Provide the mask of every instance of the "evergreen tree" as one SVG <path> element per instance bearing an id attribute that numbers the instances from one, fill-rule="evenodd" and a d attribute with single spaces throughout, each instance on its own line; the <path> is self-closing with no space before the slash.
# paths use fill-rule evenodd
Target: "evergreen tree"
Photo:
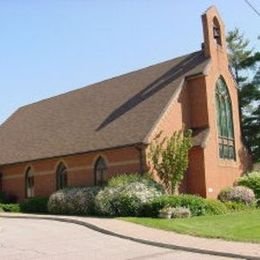
<path id="1" fill-rule="evenodd" d="M 253 84 L 260 86 L 260 66 L 256 74 L 255 75 L 253 80 Z"/>
<path id="2" fill-rule="evenodd" d="M 260 60 L 260 53 L 253 50 L 254 49 L 249 48 L 249 41 L 240 32 L 237 28 L 234 30 L 229 32 L 227 37 L 228 49 L 229 61 L 231 68 L 233 72 L 239 88 L 239 93 L 240 112 L 242 127 L 242 132 L 244 139 L 245 143 L 252 153 L 254 161 L 260 161 L 260 83 L 260 68 L 257 72 L 252 81 L 246 76 L 245 72 L 249 70 L 254 70 L 257 64 Z"/>
<path id="3" fill-rule="evenodd" d="M 244 61 L 249 59 L 252 55 L 253 50 L 249 48 L 249 40 L 245 39 L 244 38 L 243 34 L 240 34 L 239 29 L 235 27 L 235 30 L 228 32 L 227 40 L 228 46 L 228 53 L 229 63 L 234 73 L 237 83 L 243 82 L 247 79 L 246 78 L 241 76 L 240 72 L 244 69 L 243 67 L 243 63 Z"/>

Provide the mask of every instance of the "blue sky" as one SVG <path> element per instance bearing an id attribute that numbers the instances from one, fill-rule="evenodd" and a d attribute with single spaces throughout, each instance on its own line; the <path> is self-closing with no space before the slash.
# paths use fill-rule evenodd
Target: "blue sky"
<path id="1" fill-rule="evenodd" d="M 244 0 L 130 0 L 91 1 L 85 0 L 48 0 L 40 1 L 0 0 L 0 30 L 1 34 L 0 47 L 0 105 L 0 123 L 13 113 L 18 107 L 121 74 L 187 53 L 200 49 L 202 38 L 201 14 L 211 5 L 216 5 L 226 24 L 226 31 L 239 27 L 251 41 L 253 47 L 259 50 L 260 42 L 257 37 L 260 33 L 260 19 L 246 4 Z M 260 0 L 251 0 L 252 4 L 260 10 Z"/>

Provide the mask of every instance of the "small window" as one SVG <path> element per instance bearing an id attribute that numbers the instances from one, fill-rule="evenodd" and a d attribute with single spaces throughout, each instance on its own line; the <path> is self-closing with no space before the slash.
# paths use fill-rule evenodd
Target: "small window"
<path id="1" fill-rule="evenodd" d="M 67 173 L 67 169 L 65 165 L 61 162 L 58 166 L 56 172 L 56 186 L 57 190 L 63 189 L 63 188 L 67 187 L 67 182 L 68 182 L 67 178 L 68 174 Z"/>
<path id="2" fill-rule="evenodd" d="M 34 175 L 31 167 L 29 167 L 26 172 L 25 179 L 25 186 L 26 198 L 30 198 L 34 196 Z"/>
<path id="3" fill-rule="evenodd" d="M 215 98 L 216 96 L 216 107 L 217 115 L 218 131 L 219 153 L 220 158 L 227 159 L 231 159 L 235 160 L 235 149 L 233 124 L 232 111 L 231 101 L 227 87 L 226 83 L 225 82 L 222 78 L 219 78 L 216 85 Z"/>
<path id="4" fill-rule="evenodd" d="M 220 26 L 219 22 L 216 17 L 214 17 L 213 22 L 213 36 L 215 40 L 218 45 L 222 45 L 221 34 Z"/>
<path id="5" fill-rule="evenodd" d="M 104 186 L 106 184 L 107 180 L 107 166 L 105 161 L 103 157 L 99 157 L 96 162 L 94 171 L 95 177 L 95 185 L 102 186 Z"/>

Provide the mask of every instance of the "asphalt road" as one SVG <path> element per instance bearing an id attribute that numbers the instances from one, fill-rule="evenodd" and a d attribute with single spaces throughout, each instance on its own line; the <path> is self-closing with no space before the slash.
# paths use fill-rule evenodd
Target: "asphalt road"
<path id="1" fill-rule="evenodd" d="M 16 260 L 31 259 L 47 259 L 54 260 L 58 259 L 62 260 L 101 259 L 122 260 L 161 259 L 165 260 L 172 259 L 190 260 L 215 259 L 228 259 L 226 258 L 192 253 L 155 247 L 134 242 L 102 234 L 79 225 L 46 220 L 42 220 L 10 219 L 0 218 L 0 259 L 5 260 L 18 259 Z"/>

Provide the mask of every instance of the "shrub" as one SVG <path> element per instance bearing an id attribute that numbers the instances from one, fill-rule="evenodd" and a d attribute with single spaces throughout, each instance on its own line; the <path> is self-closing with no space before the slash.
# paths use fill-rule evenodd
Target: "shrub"
<path id="1" fill-rule="evenodd" d="M 191 212 L 189 208 L 181 207 L 175 207 L 177 208 L 173 208 L 172 213 L 172 217 L 175 218 L 187 218 L 191 217 Z"/>
<path id="2" fill-rule="evenodd" d="M 124 181 L 118 186 L 107 187 L 103 190 L 99 192 L 95 199 L 95 204 L 97 212 L 102 215 L 111 216 L 135 216 L 139 215 L 141 211 L 144 204 L 158 196 L 162 195 L 161 189 L 157 186 L 155 182 L 151 183 L 151 179 L 148 183 L 144 180 L 137 182 L 132 182 L 128 183 Z"/>
<path id="3" fill-rule="evenodd" d="M 21 210 L 22 212 L 31 213 L 47 213 L 48 211 L 47 207 L 48 199 L 49 198 L 39 197 L 34 197 L 26 200 L 20 204 Z"/>
<path id="4" fill-rule="evenodd" d="M 182 195 L 171 196 L 167 195 L 163 195 L 145 204 L 143 208 L 142 213 L 143 216 L 152 217 L 157 217 L 159 212 L 162 208 L 166 206 L 173 207 L 185 207 L 190 209 L 192 216 L 196 216 L 205 215 L 206 213 L 206 204 L 205 200 L 201 197 L 193 195 L 185 194 L 180 194 Z"/>
<path id="5" fill-rule="evenodd" d="M 20 212 L 20 205 L 18 204 L 13 203 L 11 204 L 0 204 L 0 208 L 3 209 L 4 212 Z"/>
<path id="6" fill-rule="evenodd" d="M 249 174 L 242 177 L 238 180 L 238 185 L 247 187 L 253 190 L 256 196 L 256 198 L 260 199 L 260 172 L 255 171 L 250 173 Z"/>
<path id="7" fill-rule="evenodd" d="M 161 218 L 166 218 L 168 219 L 172 217 L 173 209 L 172 207 L 166 206 L 160 210 L 159 209 L 159 213 L 158 217 Z"/>
<path id="8" fill-rule="evenodd" d="M 0 192 L 0 203 L 6 203 L 7 201 L 7 197 L 5 193 L 4 192 Z"/>
<path id="9" fill-rule="evenodd" d="M 251 206 L 244 203 L 239 202 L 235 202 L 229 201 L 228 202 L 224 202 L 225 205 L 229 213 L 230 212 L 236 212 L 248 210 L 254 209 L 255 207 L 256 206 L 252 205 Z"/>
<path id="10" fill-rule="evenodd" d="M 99 187 L 77 187 L 73 188 L 66 188 L 58 191 L 52 194 L 49 199 L 48 204 L 48 210 L 50 213 L 57 214 L 81 215 L 89 215 L 94 213 L 94 200 L 96 195 L 100 189 Z"/>
<path id="11" fill-rule="evenodd" d="M 156 189 L 163 191 L 163 187 L 161 185 L 154 181 L 154 180 L 147 172 L 145 175 L 141 175 L 137 173 L 128 174 L 126 173 L 127 174 L 122 174 L 118 176 L 112 177 L 108 182 L 108 187 L 117 187 L 124 186 L 128 184 L 135 183 L 142 183 L 147 186 L 152 187 L 153 187 Z"/>
<path id="12" fill-rule="evenodd" d="M 107 186 L 110 187 L 116 187 L 125 185 L 131 183 L 135 182 L 139 182 L 144 179 L 142 177 L 140 174 L 129 174 L 125 173 L 111 178 L 108 182 Z"/>
<path id="13" fill-rule="evenodd" d="M 259 198 L 256 202 L 256 207 L 260 208 L 260 200 Z"/>
<path id="14" fill-rule="evenodd" d="M 6 194 L 5 192 L 1 192 L 0 195 L 0 203 L 12 204 L 16 204 L 17 202 L 17 196 L 12 194 Z"/>
<path id="15" fill-rule="evenodd" d="M 218 200 L 212 199 L 207 199 L 205 200 L 206 204 L 206 215 L 220 215 L 228 213 L 228 210 L 225 204 L 222 202 Z"/>
<path id="16" fill-rule="evenodd" d="M 237 187 L 233 187 L 227 188 L 221 191 L 218 197 L 222 202 L 232 201 L 235 202 L 240 202 L 244 203 L 248 205 L 253 204 L 255 201 L 255 196 L 254 192 L 250 189 L 246 187 L 240 186 L 235 186 Z"/>

